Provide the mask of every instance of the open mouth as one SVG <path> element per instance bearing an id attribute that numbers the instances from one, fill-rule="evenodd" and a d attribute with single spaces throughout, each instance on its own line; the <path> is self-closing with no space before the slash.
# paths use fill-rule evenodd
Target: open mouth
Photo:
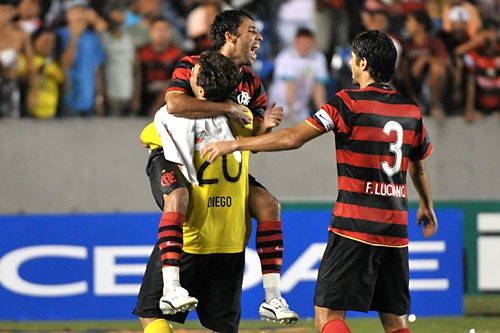
<path id="1" fill-rule="evenodd" d="M 251 53 L 252 58 L 256 58 L 257 56 L 257 49 L 261 48 L 260 47 L 260 44 L 253 44 L 250 50 L 250 55 Z"/>

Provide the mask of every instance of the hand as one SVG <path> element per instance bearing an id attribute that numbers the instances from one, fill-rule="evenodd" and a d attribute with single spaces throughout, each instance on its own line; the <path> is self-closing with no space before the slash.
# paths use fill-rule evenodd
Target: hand
<path id="1" fill-rule="evenodd" d="M 438 226 L 437 218 L 433 209 L 421 205 L 417 212 L 417 226 L 421 226 L 423 222 L 423 230 L 422 230 L 424 238 L 430 238 L 436 233 Z"/>
<path id="2" fill-rule="evenodd" d="M 226 111 L 226 116 L 231 119 L 234 120 L 242 126 L 244 127 L 246 125 L 251 123 L 253 118 L 244 112 L 248 110 L 243 106 L 238 104 L 232 101 L 228 101 L 224 103 L 229 106 L 227 113 Z"/>
<path id="3" fill-rule="evenodd" d="M 221 142 L 213 142 L 206 145 L 201 149 L 201 155 L 202 159 L 206 155 L 207 155 L 207 159 L 209 163 L 211 163 L 218 157 L 235 151 L 235 141 L 225 141 Z"/>
<path id="4" fill-rule="evenodd" d="M 263 124 L 264 128 L 269 129 L 279 126 L 283 118 L 283 107 L 281 106 L 276 106 L 276 102 L 275 104 L 274 100 L 266 110 L 264 116 L 264 120 Z"/>

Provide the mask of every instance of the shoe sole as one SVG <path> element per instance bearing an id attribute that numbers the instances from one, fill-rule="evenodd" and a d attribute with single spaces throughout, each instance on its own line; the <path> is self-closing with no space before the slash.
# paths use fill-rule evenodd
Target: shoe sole
<path id="1" fill-rule="evenodd" d="M 276 318 L 271 318 L 267 316 L 263 315 L 261 315 L 260 318 L 261 320 L 269 322 L 279 323 L 284 325 L 291 326 L 295 325 L 298 320 L 299 319 L 294 317 L 288 318 L 283 318 L 279 320 Z"/>
<path id="2" fill-rule="evenodd" d="M 161 301 L 166 305 L 171 308 L 170 309 L 162 310 L 162 313 L 170 315 L 175 314 L 181 312 L 188 312 L 193 310 L 197 307 L 198 303 L 198 301 L 193 300 L 177 306 L 178 307 L 173 306 L 170 302 L 165 301 Z"/>
<path id="3" fill-rule="evenodd" d="M 272 313 L 267 313 L 272 311 L 265 309 L 268 311 L 264 312 L 260 312 L 260 319 L 264 321 L 280 323 L 284 325 L 292 326 L 295 325 L 298 320 L 298 317 L 294 316 L 281 318 L 281 319 L 276 318 L 274 314 Z"/>

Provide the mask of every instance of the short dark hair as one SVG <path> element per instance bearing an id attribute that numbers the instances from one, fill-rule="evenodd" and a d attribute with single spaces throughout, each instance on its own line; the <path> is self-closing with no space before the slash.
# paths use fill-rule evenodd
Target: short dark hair
<path id="1" fill-rule="evenodd" d="M 205 98 L 214 102 L 219 102 L 227 100 L 231 94 L 236 88 L 240 80 L 240 70 L 236 64 L 230 59 L 219 52 L 215 51 L 205 51 L 200 56 L 198 63 L 200 66 L 200 71 L 197 78 L 197 84 L 203 88 L 205 92 Z"/>
<path id="2" fill-rule="evenodd" d="M 55 30 L 52 29 L 47 27 L 41 27 L 33 32 L 31 36 L 31 40 L 34 42 L 42 35 L 46 33 L 48 33 L 55 34 Z"/>
<path id="3" fill-rule="evenodd" d="M 391 38 L 386 34 L 377 30 L 373 30 L 363 32 L 356 36 L 352 43 L 352 51 L 356 54 L 358 63 L 363 58 L 367 59 L 368 69 L 372 78 L 377 82 L 386 83 L 390 81 L 394 73 L 395 66 L 397 55 L 397 51 Z"/>
<path id="4" fill-rule="evenodd" d="M 430 32 L 432 30 L 433 26 L 432 20 L 428 12 L 427 11 L 422 9 L 423 10 L 416 10 L 410 13 L 409 15 L 413 16 L 418 23 L 424 26 L 424 28 L 426 32 Z"/>
<path id="5" fill-rule="evenodd" d="M 306 27 L 299 27 L 296 32 L 295 37 L 309 37 L 314 38 L 314 34 L 311 29 L 310 29 Z"/>
<path id="6" fill-rule="evenodd" d="M 157 23 L 159 22 L 163 22 L 167 24 L 169 26 L 171 26 L 171 24 L 169 20 L 164 16 L 159 15 L 152 18 L 150 22 L 150 27 L 151 27 Z"/>
<path id="7" fill-rule="evenodd" d="M 225 37 L 225 33 L 229 32 L 234 35 L 238 36 L 237 30 L 245 18 L 249 18 L 254 21 L 254 19 L 247 10 L 226 10 L 221 12 L 217 14 L 211 26 L 210 33 L 212 44 L 213 50 L 219 51 L 226 42 Z"/>

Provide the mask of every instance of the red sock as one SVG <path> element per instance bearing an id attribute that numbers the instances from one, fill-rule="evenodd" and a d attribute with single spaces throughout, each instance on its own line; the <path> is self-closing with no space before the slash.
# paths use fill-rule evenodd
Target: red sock
<path id="1" fill-rule="evenodd" d="M 175 212 L 164 212 L 160 220 L 158 231 L 158 237 L 162 263 L 162 267 L 169 266 L 174 266 L 179 267 L 182 253 L 183 243 L 183 230 L 182 228 L 185 218 L 183 214 Z"/>
<path id="2" fill-rule="evenodd" d="M 273 220 L 262 220 L 257 222 L 256 243 L 257 252 L 259 256 L 261 264 L 262 274 L 273 273 L 280 273 L 282 268 L 283 248 L 283 235 L 281 225 L 281 221 Z"/>
<path id="3" fill-rule="evenodd" d="M 331 320 L 324 324 L 323 329 L 322 327 L 321 333 L 351 333 L 351 331 L 343 319 L 333 319 L 335 320 Z"/>
<path id="4" fill-rule="evenodd" d="M 410 331 L 408 327 L 400 329 L 393 331 L 389 332 L 391 333 L 410 333 Z"/>

